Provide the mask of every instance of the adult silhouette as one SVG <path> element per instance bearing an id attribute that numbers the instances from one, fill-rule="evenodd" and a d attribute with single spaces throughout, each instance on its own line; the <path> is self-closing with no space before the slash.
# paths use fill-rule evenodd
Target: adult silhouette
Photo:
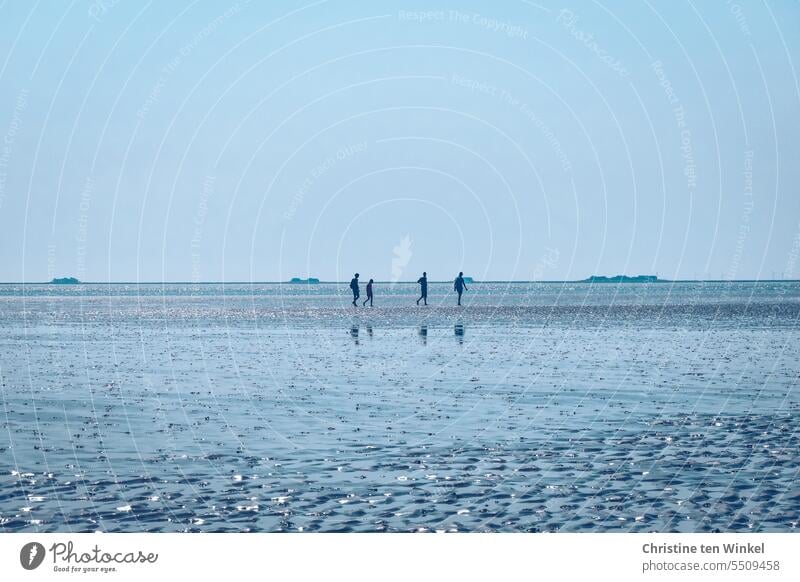
<path id="1" fill-rule="evenodd" d="M 458 306 L 461 306 L 461 301 L 462 293 L 468 289 L 465 283 L 463 276 L 463 272 L 459 272 L 459 273 L 454 282 L 454 289 L 458 295 Z"/>
<path id="2" fill-rule="evenodd" d="M 352 302 L 353 306 L 357 306 L 357 301 L 360 296 L 359 283 L 358 278 L 360 273 L 355 273 L 354 277 L 350 283 L 350 287 L 353 293 L 353 300 Z"/>
<path id="3" fill-rule="evenodd" d="M 420 286 L 421 296 L 416 300 L 417 306 L 422 299 L 427 307 L 427 291 L 428 287 L 427 275 L 424 271 L 422 277 L 419 278 L 417 282 Z"/>
<path id="4" fill-rule="evenodd" d="M 366 287 L 366 298 L 363 303 L 364 307 L 368 301 L 371 307 L 373 306 L 373 279 L 370 279 Z"/>

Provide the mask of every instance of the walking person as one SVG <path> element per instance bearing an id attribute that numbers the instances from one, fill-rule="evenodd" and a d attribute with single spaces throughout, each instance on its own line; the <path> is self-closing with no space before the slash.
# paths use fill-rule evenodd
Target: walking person
<path id="1" fill-rule="evenodd" d="M 366 298 L 363 303 L 364 307 L 368 301 L 371 307 L 373 306 L 373 280 L 371 278 L 366 286 Z"/>
<path id="2" fill-rule="evenodd" d="M 353 293 L 353 300 L 352 305 L 357 307 L 357 301 L 360 296 L 359 283 L 358 278 L 360 273 L 355 273 L 354 277 L 350 283 L 350 287 Z"/>
<path id="3" fill-rule="evenodd" d="M 427 277 L 427 273 L 424 271 L 422 277 L 418 279 L 417 283 L 420 285 L 421 296 L 417 299 L 416 304 L 419 305 L 420 300 L 424 300 L 424 305 L 427 306 L 427 284 L 428 286 Z"/>
<path id="4" fill-rule="evenodd" d="M 461 299 L 463 291 L 468 290 L 463 277 L 463 272 L 459 272 L 459 273 L 454 282 L 454 289 L 458 295 L 458 306 L 461 306 Z"/>

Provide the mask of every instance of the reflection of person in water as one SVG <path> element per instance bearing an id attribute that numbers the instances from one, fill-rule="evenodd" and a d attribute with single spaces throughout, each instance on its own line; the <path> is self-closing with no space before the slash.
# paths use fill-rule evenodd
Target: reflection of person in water
<path id="1" fill-rule="evenodd" d="M 373 306 L 373 280 L 371 278 L 366 286 L 366 298 L 363 303 L 364 307 L 368 301 L 371 307 Z"/>
<path id="2" fill-rule="evenodd" d="M 464 336 L 464 326 L 460 323 L 456 323 L 454 327 L 454 333 L 457 340 L 459 344 L 463 344 Z"/>
<path id="3" fill-rule="evenodd" d="M 358 281 L 359 273 L 355 273 L 354 277 L 350 283 L 350 287 L 353 293 L 353 300 L 352 304 L 357 307 L 357 301 L 360 296 L 359 283 Z"/>
<path id="4" fill-rule="evenodd" d="M 428 330 L 427 325 L 421 325 L 419 328 L 419 335 L 422 340 L 423 344 L 426 345 L 427 343 L 427 336 Z"/>
<path id="5" fill-rule="evenodd" d="M 461 299 L 463 291 L 469 290 L 467 289 L 463 276 L 463 272 L 459 272 L 459 273 L 454 282 L 454 289 L 458 295 L 458 305 L 461 306 Z"/>
<path id="6" fill-rule="evenodd" d="M 417 282 L 420 286 L 421 296 L 416 302 L 418 306 L 421 299 L 424 301 L 424 305 L 427 305 L 427 276 L 426 272 L 423 272 L 423 277 L 419 278 Z"/>
<path id="7" fill-rule="evenodd" d="M 353 324 L 350 330 L 350 334 L 354 341 L 356 345 L 359 345 L 359 328 L 357 325 Z"/>

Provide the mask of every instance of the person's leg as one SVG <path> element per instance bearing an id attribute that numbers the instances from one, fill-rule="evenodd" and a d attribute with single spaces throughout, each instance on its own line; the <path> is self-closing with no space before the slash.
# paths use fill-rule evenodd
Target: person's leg
<path id="1" fill-rule="evenodd" d="M 458 291 L 458 303 L 459 307 L 461 305 L 461 301 L 462 293 L 461 291 Z"/>

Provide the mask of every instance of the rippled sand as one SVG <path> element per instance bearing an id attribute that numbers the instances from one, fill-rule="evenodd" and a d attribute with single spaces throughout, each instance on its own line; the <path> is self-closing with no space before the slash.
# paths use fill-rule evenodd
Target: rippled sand
<path id="1" fill-rule="evenodd" d="M 402 306 L 398 299 L 381 309 L 352 311 L 333 305 L 276 307 L 246 298 L 134 297 L 35 297 L 1 299 L 0 530 L 18 531 L 791 531 L 800 523 L 800 401 L 796 389 L 800 375 L 799 301 L 793 296 L 755 303 L 745 300 L 660 304 L 473 305 L 462 310 L 438 304 L 426 309 Z"/>

